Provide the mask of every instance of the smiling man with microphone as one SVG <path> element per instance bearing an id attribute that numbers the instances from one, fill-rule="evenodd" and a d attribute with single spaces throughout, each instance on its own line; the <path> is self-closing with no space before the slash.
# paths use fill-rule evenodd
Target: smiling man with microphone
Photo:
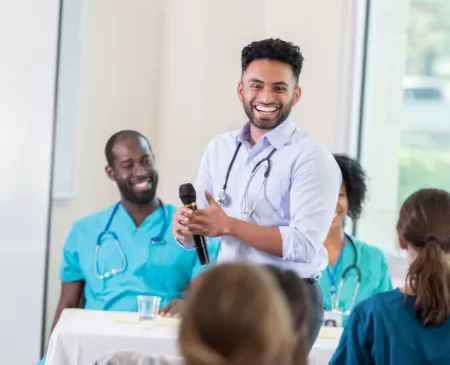
<path id="1" fill-rule="evenodd" d="M 323 322 L 323 299 L 317 280 L 321 272 L 327 265 L 327 252 L 323 245 L 335 212 L 341 181 L 341 173 L 331 153 L 316 143 L 309 135 L 297 128 L 289 118 L 291 108 L 300 100 L 301 90 L 297 82 L 304 62 L 298 46 L 275 38 L 251 43 L 241 51 L 242 76 L 238 86 L 238 95 L 249 122 L 239 131 L 219 135 L 210 142 L 203 156 L 196 182 L 198 211 L 183 206 L 174 214 L 173 232 L 178 241 L 187 248 L 194 246 L 192 235 L 211 237 L 220 237 L 221 245 L 217 263 L 241 260 L 261 265 L 271 264 L 294 271 L 307 282 L 310 300 L 309 337 L 311 348 Z"/>

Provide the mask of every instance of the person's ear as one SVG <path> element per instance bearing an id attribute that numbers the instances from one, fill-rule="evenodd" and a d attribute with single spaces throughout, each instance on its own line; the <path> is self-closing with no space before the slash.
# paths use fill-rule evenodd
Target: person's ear
<path id="1" fill-rule="evenodd" d="M 293 106 L 297 104 L 301 97 L 302 93 L 302 89 L 298 86 L 296 86 L 293 96 L 292 103 Z"/>
<path id="2" fill-rule="evenodd" d="M 401 237 L 399 233 L 397 231 L 397 234 L 399 246 L 401 249 L 402 250 L 408 250 L 408 246 L 405 240 Z"/>
<path id="3" fill-rule="evenodd" d="M 241 102 L 243 101 L 243 88 L 242 81 L 239 81 L 237 89 L 237 93 L 238 97 Z"/>
<path id="4" fill-rule="evenodd" d="M 113 168 L 111 166 L 107 165 L 105 168 L 105 171 L 109 179 L 112 179 L 110 180 L 115 181 L 115 176 Z"/>

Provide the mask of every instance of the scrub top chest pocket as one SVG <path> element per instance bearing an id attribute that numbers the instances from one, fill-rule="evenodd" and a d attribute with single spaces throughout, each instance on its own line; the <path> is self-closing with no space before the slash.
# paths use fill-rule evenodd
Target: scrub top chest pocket
<path id="1" fill-rule="evenodd" d="M 149 285 L 153 287 L 157 290 L 169 293 L 176 292 L 182 292 L 190 282 L 193 268 L 196 260 L 196 250 L 186 250 L 179 246 L 172 238 L 169 244 L 170 248 L 162 249 L 162 247 L 154 246 L 149 247 L 148 259 L 146 265 L 146 275 Z"/>

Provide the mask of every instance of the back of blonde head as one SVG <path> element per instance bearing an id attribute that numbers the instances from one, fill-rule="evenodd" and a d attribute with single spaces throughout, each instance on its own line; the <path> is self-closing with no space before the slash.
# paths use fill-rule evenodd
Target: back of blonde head
<path id="1" fill-rule="evenodd" d="M 293 340 L 291 318 L 287 305 L 274 279 L 265 269 L 236 263 L 220 265 L 206 272 L 199 285 L 193 289 L 189 296 L 180 327 L 179 339 L 181 352 L 188 365 L 290 365 L 292 360 Z"/>

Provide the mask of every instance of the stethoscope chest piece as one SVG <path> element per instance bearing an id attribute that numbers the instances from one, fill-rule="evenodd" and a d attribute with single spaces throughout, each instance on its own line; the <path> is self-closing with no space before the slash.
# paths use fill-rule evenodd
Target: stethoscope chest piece
<path id="1" fill-rule="evenodd" d="M 229 196 L 223 188 L 219 193 L 216 199 L 216 201 L 220 206 L 224 207 L 229 206 L 229 205 L 231 201 Z"/>
<path id="2" fill-rule="evenodd" d="M 158 237 L 159 238 L 155 238 L 151 239 L 151 244 L 154 245 L 161 245 L 165 243 L 163 239 Z"/>

